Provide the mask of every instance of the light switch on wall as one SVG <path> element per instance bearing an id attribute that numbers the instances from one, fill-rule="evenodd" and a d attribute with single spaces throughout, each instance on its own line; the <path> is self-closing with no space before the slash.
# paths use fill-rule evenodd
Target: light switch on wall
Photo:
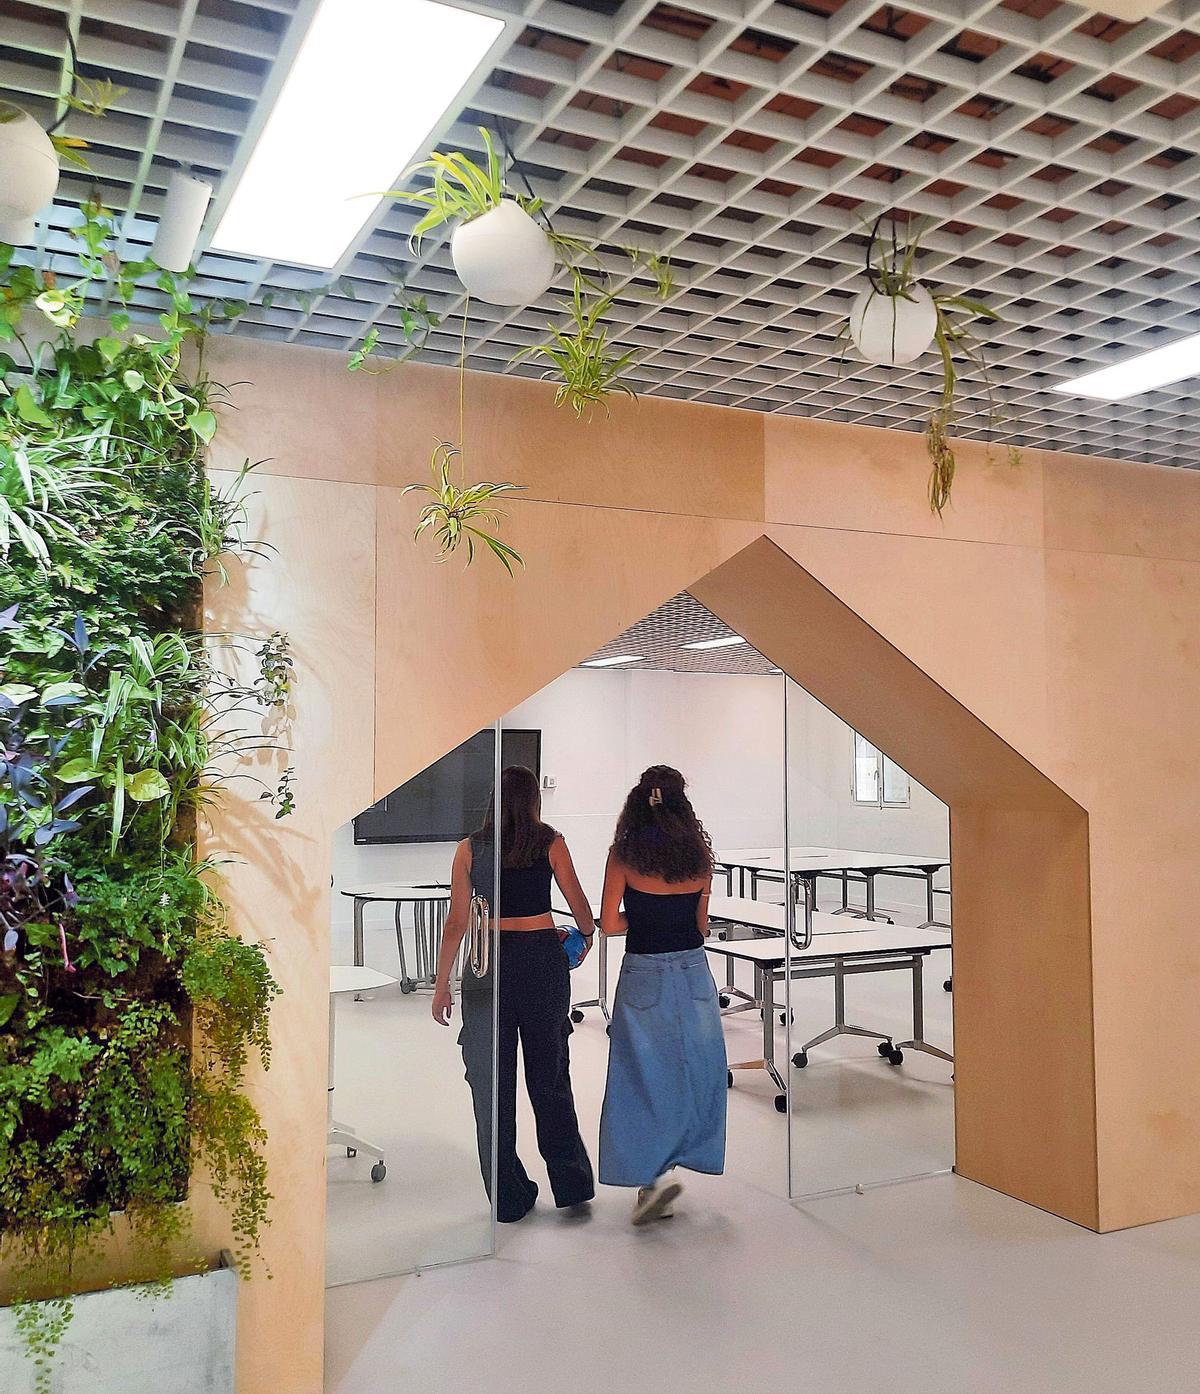
<path id="1" fill-rule="evenodd" d="M 555 776 L 547 774 L 543 776 L 542 784 L 543 790 L 554 790 L 557 786 L 557 780 Z"/>

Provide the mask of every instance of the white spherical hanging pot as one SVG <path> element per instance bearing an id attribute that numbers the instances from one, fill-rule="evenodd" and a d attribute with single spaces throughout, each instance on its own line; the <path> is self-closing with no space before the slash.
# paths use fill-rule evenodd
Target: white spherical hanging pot
<path id="1" fill-rule="evenodd" d="M 59 180 L 59 162 L 51 140 L 38 122 L 21 108 L 0 101 L 0 241 L 14 245 L 31 244 L 35 238 L 35 215 L 53 199 Z"/>
<path id="2" fill-rule="evenodd" d="M 554 248 L 544 229 L 512 199 L 504 199 L 494 209 L 457 227 L 451 239 L 451 255 L 456 273 L 470 295 L 491 304 L 506 306 L 526 305 L 536 300 L 548 289 L 555 272 Z"/>
<path id="3" fill-rule="evenodd" d="M 920 283 L 912 283 L 905 296 L 892 297 L 871 285 L 858 296 L 851 310 L 849 325 L 852 340 L 864 358 L 870 362 L 887 366 L 898 366 L 910 363 L 931 347 L 937 327 L 937 311 L 929 292 Z"/>

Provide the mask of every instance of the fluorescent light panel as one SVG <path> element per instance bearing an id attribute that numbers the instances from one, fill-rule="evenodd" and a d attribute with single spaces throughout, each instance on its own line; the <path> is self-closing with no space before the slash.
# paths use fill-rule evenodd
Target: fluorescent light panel
<path id="1" fill-rule="evenodd" d="M 427 0 L 322 0 L 214 235 L 212 246 L 221 250 L 320 268 L 333 268 L 379 203 L 362 197 L 392 187 L 441 116 L 454 101 L 503 30 L 504 21 Z"/>
<path id="2" fill-rule="evenodd" d="M 744 644 L 748 641 L 739 636 L 732 635 L 728 636 L 685 644 L 684 648 L 694 650 L 708 650 Z"/>
<path id="3" fill-rule="evenodd" d="M 618 655 L 587 661 L 580 666 L 599 668 L 634 662 L 644 661 L 644 655 Z"/>
<path id="4" fill-rule="evenodd" d="M 1162 347 L 1136 356 L 1128 360 L 1055 385 L 1055 392 L 1103 400 L 1116 401 L 1200 375 L 1200 334 L 1194 334 Z"/>

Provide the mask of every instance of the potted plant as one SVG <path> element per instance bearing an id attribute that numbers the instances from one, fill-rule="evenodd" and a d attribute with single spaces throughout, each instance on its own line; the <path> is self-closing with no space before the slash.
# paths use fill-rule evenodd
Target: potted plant
<path id="1" fill-rule="evenodd" d="M 929 290 L 918 280 L 916 264 L 924 228 L 911 222 L 901 231 L 893 220 L 887 240 L 880 235 L 882 217 L 871 227 L 866 254 L 867 286 L 855 300 L 841 337 L 850 339 L 868 362 L 897 367 L 914 361 L 934 346 L 941 359 L 942 384 L 939 402 L 930 414 L 925 433 L 930 462 L 929 497 L 931 510 L 941 516 L 951 497 L 957 461 L 950 438 L 961 359 L 965 359 L 982 375 L 990 396 L 990 378 L 972 330 L 977 322 L 997 322 L 998 313 L 975 299 Z M 1009 448 L 1010 464 L 1019 462 L 1019 451 Z"/>
<path id="2" fill-rule="evenodd" d="M 540 200 L 508 195 L 503 171 L 490 131 L 480 126 L 486 153 L 486 165 L 482 168 L 461 152 L 436 153 L 407 170 L 405 180 L 418 175 L 428 176 L 428 186 L 416 190 L 390 190 L 388 196 L 403 199 L 427 209 L 412 231 L 410 242 L 416 252 L 425 233 L 453 224 L 450 247 L 455 270 L 469 294 L 494 305 L 517 306 L 534 302 L 548 289 L 556 270 L 555 250 L 550 236 L 531 216 L 540 209 Z"/>
<path id="3" fill-rule="evenodd" d="M 87 171 L 88 165 L 81 152 L 87 143 L 78 138 L 55 134 L 72 109 L 100 117 L 125 89 L 115 87 L 109 79 L 91 81 L 78 75 L 74 42 L 68 30 L 72 59 L 71 83 L 63 114 L 47 132 L 25 109 L 0 100 L 0 243 L 18 246 L 34 242 L 36 214 L 50 203 L 58 187 L 61 158 Z"/>

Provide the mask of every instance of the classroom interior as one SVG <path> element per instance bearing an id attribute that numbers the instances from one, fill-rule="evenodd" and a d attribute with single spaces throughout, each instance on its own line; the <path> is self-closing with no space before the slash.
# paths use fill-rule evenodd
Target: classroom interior
<path id="1" fill-rule="evenodd" d="M 129 1303 L 99 1349 L 66 1343 L 61 1394 L 499 1394 L 877 1388 L 896 1394 L 1122 1394 L 1193 1389 L 1200 1243 L 1200 950 L 1194 778 L 1200 739 L 1200 0 L 648 0 L 0 0 L 0 725 L 74 767 L 30 793 L 27 758 L 3 743 L 0 854 L 54 858 L 83 831 L 115 890 L 102 915 L 113 956 L 81 967 L 71 883 L 56 922 L 0 884 L 0 1076 L 66 1031 L 106 1060 L 109 1000 L 82 990 L 125 960 L 122 818 L 151 824 L 219 898 L 190 908 L 172 972 L 170 1041 L 204 1077 L 209 1040 L 182 974 L 187 952 L 216 925 L 260 971 L 247 1059 L 233 1055 L 240 1191 L 213 1174 L 188 1127 L 161 1127 L 179 1174 L 124 1173 L 109 1211 L 110 1162 L 62 1179 L 96 1251 L 53 1290 Z M 499 1225 L 484 1186 L 458 1029 L 432 1020 L 430 974 L 447 908 L 450 861 L 509 760 L 528 764 L 594 902 L 623 795 L 651 761 L 679 767 L 715 850 L 709 962 L 730 1066 L 725 1174 L 691 1177 L 671 1221 L 634 1229 L 627 1192 L 602 1187 L 586 1215 L 551 1206 L 524 1087 L 518 1089 L 520 1151 L 543 1196 L 520 1224 Z M 206 741 L 192 742 L 168 800 L 150 769 L 178 712 L 155 688 L 102 772 L 68 749 L 130 639 L 126 603 L 152 643 L 236 657 L 181 675 L 187 710 L 249 666 L 258 695 L 246 734 L 205 727 L 233 771 L 210 791 Z M 584 1137 L 595 1162 L 622 940 L 600 941 L 572 976 L 571 1073 Z M 43 1394 L 17 1333 L 23 1281 L 0 1218 L 0 1391 Z M 150 452 L 190 478 L 152 524 L 133 479 L 160 367 L 164 430 Z M 61 1199 L 32 1093 L 13 1136 L 52 1184 L 28 1188 L 33 1215 L 54 1219 Z M 224 1290 L 177 1341 L 146 1276 Z M 83 1076 L 55 1083 L 60 1126 L 108 1144 Z M 192 1225 L 172 1253 L 138 1233 L 139 1199 Z M 127 964 L 114 1012 L 136 1023 L 158 991 Z M 497 234 L 483 280 L 464 246 L 518 211 L 522 242 Z M 55 360 L 68 346 L 102 389 L 82 407 Z M 175 558 L 141 594 L 142 550 Z M 28 471 L 13 441 L 37 441 L 52 472 Z M 76 1017 L 82 1001 L 103 1001 L 97 1032 Z M 156 924 L 175 918 L 169 895 L 146 900 Z M 31 1028 L 30 982 L 53 1011 Z M 122 1143 L 150 1136 L 114 1111 Z"/>
<path id="2" fill-rule="evenodd" d="M 564 835 L 589 900 L 597 901 L 617 813 L 643 767 L 663 762 L 681 769 L 716 856 L 709 951 L 731 1066 L 773 1057 L 776 1070 L 731 1069 L 727 1174 L 772 1195 L 801 1200 L 948 1173 L 954 1161 L 950 901 L 949 823 L 946 807 L 889 758 L 791 680 L 689 593 L 681 592 L 500 719 L 501 764 L 524 763 L 539 777 L 544 819 Z M 474 755 L 452 754 L 338 830 L 332 847 L 331 958 L 335 973 L 359 962 L 384 978 L 376 990 L 334 993 L 333 1109 L 368 1145 L 335 1141 L 327 1152 L 326 1281 L 336 1286 L 504 1251 L 505 1229 L 494 1230 L 477 1163 L 475 1127 L 456 1034 L 431 1019 L 432 973 L 455 842 L 438 833 L 448 818 L 459 837 L 478 827 L 492 786 L 496 731 L 474 737 Z M 572 975 L 572 1077 L 584 1136 L 594 1157 L 607 1058 L 606 1020 L 620 970 L 622 942 L 598 936 L 596 949 Z M 795 885 L 791 943 L 802 944 L 809 885 L 815 909 L 804 966 L 819 971 L 840 960 L 846 976 L 798 976 L 802 963 L 777 965 L 767 1000 L 750 951 L 765 946 L 783 956 L 785 820 L 792 867 L 821 873 Z M 519 1146 L 534 1179 L 545 1181 L 527 1101 L 520 1104 Z M 913 976 L 922 986 L 920 1030 L 913 1021 Z M 838 1020 L 863 1032 L 820 1039 Z M 599 1204 L 620 1206 L 622 1192 L 602 1189 Z M 942 1054 L 901 1045 L 916 1036 Z M 558 892 L 559 924 L 572 923 Z"/>

